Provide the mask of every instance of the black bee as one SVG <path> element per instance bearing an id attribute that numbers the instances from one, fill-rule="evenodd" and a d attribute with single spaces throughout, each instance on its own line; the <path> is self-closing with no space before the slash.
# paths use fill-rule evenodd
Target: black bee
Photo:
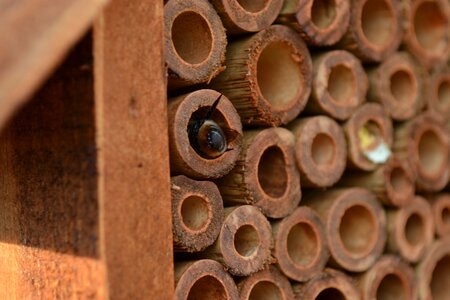
<path id="1" fill-rule="evenodd" d="M 188 129 L 188 135 L 190 143 L 194 150 L 204 158 L 213 159 L 218 157 L 227 151 L 233 150 L 227 145 L 237 137 L 238 132 L 230 128 L 223 128 L 214 121 L 211 118 L 222 96 L 222 93 L 215 101 L 211 107 L 207 112 L 205 116 L 198 118 L 194 118 L 189 122 Z"/>

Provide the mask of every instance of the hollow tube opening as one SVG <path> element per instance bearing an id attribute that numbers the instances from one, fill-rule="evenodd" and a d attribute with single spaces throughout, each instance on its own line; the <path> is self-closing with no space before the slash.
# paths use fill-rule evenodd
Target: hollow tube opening
<path id="1" fill-rule="evenodd" d="M 260 281 L 254 285 L 252 289 L 248 298 L 250 300 L 283 300 L 284 298 L 280 289 L 276 284 L 270 281 Z"/>
<path id="2" fill-rule="evenodd" d="M 245 9 L 245 10 L 253 13 L 257 13 L 263 10 L 268 5 L 269 1 L 270 0 L 237 0 L 237 1 L 241 7 Z"/>
<path id="3" fill-rule="evenodd" d="M 444 300 L 448 299 L 449 295 L 450 277 L 450 254 L 447 254 L 437 262 L 432 274 L 432 279 L 430 285 L 431 292 L 433 300 Z"/>
<path id="4" fill-rule="evenodd" d="M 416 9 L 413 16 L 413 23 L 415 35 L 420 46 L 428 52 L 438 55 L 444 53 L 447 47 L 449 42 L 446 37 L 448 34 L 448 20 L 444 12 L 442 12 L 440 7 L 437 2 L 431 1 L 424 1 Z"/>
<path id="5" fill-rule="evenodd" d="M 329 165 L 333 163 L 335 159 L 336 147 L 335 143 L 332 137 L 327 134 L 323 133 L 319 133 L 319 134 L 315 136 L 312 142 L 311 149 L 311 153 L 313 160 L 315 164 L 320 166 Z"/>
<path id="6" fill-rule="evenodd" d="M 382 280 L 377 288 L 376 299 L 390 299 L 403 300 L 407 300 L 407 288 L 399 276 L 395 274 L 387 274 Z"/>
<path id="7" fill-rule="evenodd" d="M 415 90 L 414 79 L 410 73 L 403 70 L 399 70 L 391 75 L 390 80 L 390 89 L 391 93 L 395 100 L 402 102 L 413 102 L 415 95 Z"/>
<path id="8" fill-rule="evenodd" d="M 342 292 L 339 289 L 332 287 L 328 288 L 327 288 L 320 292 L 318 296 L 314 299 L 319 300 L 331 300 L 329 299 L 338 300 L 346 300 L 346 298 Z"/>
<path id="9" fill-rule="evenodd" d="M 405 235 L 406 239 L 410 244 L 414 246 L 419 244 L 424 241 L 425 237 L 425 226 L 423 218 L 419 214 L 415 213 L 412 213 L 408 218 L 405 227 Z"/>
<path id="10" fill-rule="evenodd" d="M 447 107 L 450 106 L 450 81 L 445 80 L 439 84 L 438 91 L 438 100 L 439 104 L 443 107 Z"/>
<path id="11" fill-rule="evenodd" d="M 357 97 L 355 97 L 356 87 L 357 85 L 355 76 L 351 69 L 348 66 L 340 64 L 335 66 L 331 68 L 330 73 L 328 79 L 327 88 L 328 92 L 332 98 L 335 102 L 351 106 L 356 105 Z"/>
<path id="12" fill-rule="evenodd" d="M 434 130 L 428 129 L 420 136 L 419 141 L 418 153 L 419 157 L 419 162 L 421 169 L 425 171 L 425 173 L 430 174 L 433 176 L 438 175 L 444 164 L 446 164 L 446 154 L 448 150 L 438 134 Z"/>
<path id="13" fill-rule="evenodd" d="M 224 286 L 218 279 L 209 275 L 207 275 L 202 277 L 195 282 L 191 288 L 187 297 L 187 300 L 213 299 L 226 300 L 228 299 L 228 296 Z"/>
<path id="14" fill-rule="evenodd" d="M 395 193 L 399 194 L 403 194 L 408 191 L 411 187 L 412 183 L 407 175 L 406 171 L 403 168 L 399 167 L 394 167 L 391 171 L 389 177 L 389 182 L 394 192 Z"/>
<path id="15" fill-rule="evenodd" d="M 307 223 L 302 222 L 293 226 L 290 230 L 288 234 L 287 241 L 287 246 L 288 254 L 292 261 L 296 264 L 304 266 L 311 264 L 316 258 L 319 254 L 319 245 L 318 238 L 314 230 L 311 225 Z"/>
<path id="16" fill-rule="evenodd" d="M 325 29 L 333 23 L 336 17 L 337 13 L 336 8 L 336 4 L 335 0 L 313 0 L 311 11 L 311 20 L 315 26 L 321 29 Z"/>
<path id="17" fill-rule="evenodd" d="M 265 193 L 271 197 L 276 198 L 283 196 L 285 192 L 288 187 L 288 180 L 287 167 L 284 155 L 282 151 L 279 147 L 275 146 L 271 146 L 264 151 L 259 161 L 258 166 L 258 180 L 261 187 Z"/>
<path id="18" fill-rule="evenodd" d="M 441 215 L 442 223 L 447 226 L 450 225 L 450 207 L 444 207 L 441 212 Z"/>
<path id="19" fill-rule="evenodd" d="M 260 245 L 260 241 L 258 232 L 257 232 L 256 228 L 251 225 L 244 225 L 239 228 L 236 232 L 234 236 L 234 246 L 236 250 L 241 256 L 248 257 L 254 254 L 258 249 Z"/>
<path id="20" fill-rule="evenodd" d="M 181 215 L 182 221 L 186 227 L 190 229 L 195 231 L 199 231 L 205 228 L 209 222 L 210 214 L 209 210 L 210 210 L 208 203 L 204 198 L 197 196 L 190 196 L 183 200 L 181 207 Z"/>
<path id="21" fill-rule="evenodd" d="M 365 36 L 369 42 L 377 46 L 384 46 L 392 40 L 394 33 L 394 18 L 393 13 L 391 9 L 386 0 L 367 0 L 363 5 L 361 18 L 361 22 L 362 30 Z"/>

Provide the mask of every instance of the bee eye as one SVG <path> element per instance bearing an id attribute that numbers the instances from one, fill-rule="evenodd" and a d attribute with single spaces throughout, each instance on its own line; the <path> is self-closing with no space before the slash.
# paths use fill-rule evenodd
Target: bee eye
<path id="1" fill-rule="evenodd" d="M 220 156 L 226 151 L 227 147 L 227 142 L 226 137 L 222 129 L 215 122 L 211 121 L 207 121 L 200 127 L 197 138 L 197 142 L 199 149 L 202 154 L 208 158 L 215 158 Z"/>

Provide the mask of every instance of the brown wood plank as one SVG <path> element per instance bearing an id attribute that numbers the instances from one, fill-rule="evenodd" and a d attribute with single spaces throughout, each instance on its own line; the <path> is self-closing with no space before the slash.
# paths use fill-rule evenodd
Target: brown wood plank
<path id="1" fill-rule="evenodd" d="M 163 1 L 121 0 L 113 0 L 96 23 L 94 27 L 95 84 L 96 100 L 97 132 L 99 155 L 99 189 L 101 213 L 102 253 L 108 270 L 109 296 L 113 299 L 173 299 L 173 270 L 168 147 L 167 119 L 166 114 L 167 107 L 163 53 Z"/>

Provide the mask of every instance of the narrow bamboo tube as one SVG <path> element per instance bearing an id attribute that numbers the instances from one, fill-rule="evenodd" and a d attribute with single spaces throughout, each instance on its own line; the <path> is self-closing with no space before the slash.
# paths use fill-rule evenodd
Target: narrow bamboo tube
<path id="1" fill-rule="evenodd" d="M 339 120 L 347 120 L 365 100 L 366 93 L 368 88 L 368 80 L 365 72 L 359 60 L 349 52 L 342 50 L 326 51 L 325 53 L 313 56 L 313 66 L 314 70 L 311 97 L 307 104 L 306 111 L 316 114 L 325 114 Z"/>
<path id="2" fill-rule="evenodd" d="M 339 189 L 313 193 L 304 199 L 304 204 L 314 209 L 320 217 L 325 227 L 325 232 L 331 257 L 329 262 L 331 266 L 337 266 L 353 272 L 360 272 L 368 269 L 376 261 L 383 251 L 386 240 L 386 219 L 384 211 L 374 195 L 365 189 L 359 188 L 351 188 L 347 189 Z"/>
<path id="3" fill-rule="evenodd" d="M 294 294 L 289 280 L 278 271 L 278 269 L 273 266 L 269 266 L 268 268 L 253 274 L 239 282 L 238 287 L 240 294 L 240 300 L 294 300 Z"/>
<path id="4" fill-rule="evenodd" d="M 168 89 L 175 89 L 186 86 L 210 81 L 214 77 L 224 69 L 223 65 L 225 58 L 225 53 L 227 42 L 225 30 L 218 15 L 210 3 L 205 0 L 169 0 L 165 5 L 164 10 L 165 44 L 165 56 L 168 69 Z"/>
<path id="5" fill-rule="evenodd" d="M 400 1 L 394 0 L 351 0 L 350 9 L 350 23 L 347 32 L 338 44 L 341 47 L 353 53 L 364 61 L 373 61 L 380 62 L 392 54 L 399 47 L 402 37 L 402 14 Z"/>
<path id="6" fill-rule="evenodd" d="M 426 254 L 422 261 L 419 264 L 417 268 L 417 273 L 418 293 L 420 299 L 447 300 L 449 296 L 450 278 L 450 237 L 447 237 L 434 242 L 432 246 L 428 249 Z"/>
<path id="7" fill-rule="evenodd" d="M 304 1 L 298 0 L 286 0 L 280 13 L 278 20 L 281 23 L 289 25 L 295 28 L 306 42 L 313 46 L 328 46 L 333 45 L 340 40 L 343 35 L 347 30 L 349 23 L 349 13 L 350 5 L 349 1 L 343 0 L 308 0 Z"/>
<path id="8" fill-rule="evenodd" d="M 297 300 L 307 299 L 324 300 L 326 299 L 341 300 L 351 300 L 360 299 L 359 293 L 351 279 L 343 273 L 332 269 L 327 268 L 322 272 L 316 275 L 309 281 L 303 284 L 294 284 L 293 289 Z"/>
<path id="9" fill-rule="evenodd" d="M 416 299 L 415 282 L 414 278 L 415 276 L 413 269 L 406 263 L 396 256 L 390 255 L 384 255 L 366 272 L 358 276 L 356 280 L 358 289 L 360 290 L 362 300 L 383 299 L 400 299 L 404 300 L 409 299 Z"/>
<path id="10" fill-rule="evenodd" d="M 371 152 L 374 152 L 383 145 L 387 148 L 391 148 L 393 141 L 393 131 L 392 122 L 381 105 L 374 103 L 367 103 L 357 109 L 356 111 L 344 125 L 344 130 L 347 136 L 348 150 L 348 167 L 368 171 L 372 171 L 376 169 L 379 163 L 371 160 L 366 155 Z M 363 130 L 368 134 L 373 141 L 365 147 L 361 134 Z M 380 163 L 385 163 L 382 159 Z"/>
<path id="11" fill-rule="evenodd" d="M 235 300 L 239 300 L 238 290 L 233 280 L 221 264 L 213 260 L 205 259 L 195 261 L 176 263 L 175 266 L 175 279 L 176 285 L 174 299 L 179 300 L 204 299 L 212 299 Z"/>
<path id="12" fill-rule="evenodd" d="M 449 68 L 436 72 L 430 77 L 429 93 L 427 105 L 430 110 L 439 115 L 447 121 L 450 117 L 450 70 Z"/>
<path id="13" fill-rule="evenodd" d="M 450 8 L 447 0 L 415 0 L 413 1 L 403 1 L 405 6 L 406 18 L 404 29 L 404 42 L 408 51 L 414 55 L 425 67 L 430 68 L 437 67 L 447 62 L 450 51 Z"/>
<path id="14" fill-rule="evenodd" d="M 342 175 L 345 169 L 347 156 L 347 147 L 344 133 L 340 126 L 332 119 L 325 116 L 316 116 L 314 117 L 298 119 L 289 124 L 289 129 L 294 133 L 296 140 L 295 149 L 295 153 L 297 165 L 300 172 L 302 187 L 329 187 L 336 183 Z"/>
<path id="15" fill-rule="evenodd" d="M 450 142 L 448 131 L 435 114 L 429 113 L 423 113 L 412 120 L 402 124 L 395 128 L 394 151 L 400 158 L 408 160 L 416 178 L 417 190 L 434 191 L 438 191 L 445 187 L 449 180 L 450 172 L 449 168 Z"/>
<path id="16" fill-rule="evenodd" d="M 283 4 L 283 0 L 210 0 L 221 17 L 223 23 L 227 30 L 227 35 L 233 35 L 242 33 L 255 32 L 268 28 L 275 20 L 281 9 Z"/>
<path id="17" fill-rule="evenodd" d="M 172 203 L 172 215 L 174 251 L 180 251 L 195 252 L 200 251 L 211 245 L 216 239 L 220 231 L 224 216 L 222 199 L 219 191 L 217 187 L 214 183 L 206 181 L 196 181 L 182 175 L 180 176 L 172 177 L 171 181 Z"/>
<path id="18" fill-rule="evenodd" d="M 425 103 L 427 95 L 427 72 L 413 59 L 411 55 L 405 52 L 399 52 L 390 56 L 375 68 L 368 71 L 370 85 L 368 95 L 368 100 L 376 101 L 382 104 L 390 117 L 397 121 L 403 121 L 412 118 L 421 110 Z"/>
<path id="19" fill-rule="evenodd" d="M 419 196 L 415 196 L 407 206 L 394 210 L 387 210 L 388 230 L 387 250 L 392 253 L 398 253 L 406 260 L 413 263 L 418 262 L 423 256 L 428 246 L 432 243 L 434 234 L 433 216 L 430 205 L 426 200 Z"/>
<path id="20" fill-rule="evenodd" d="M 315 275 L 323 270 L 328 259 L 329 255 L 324 227 L 318 215 L 311 209 L 304 206 L 299 206 L 292 214 L 280 221 L 274 222 L 272 227 L 275 245 L 274 250 L 274 255 L 277 261 L 277 264 L 282 272 L 291 279 L 298 281 L 307 281 Z"/>
<path id="21" fill-rule="evenodd" d="M 256 207 L 248 205 L 232 207 L 225 209 L 225 218 L 218 238 L 215 243 L 204 251 L 201 255 L 207 258 L 211 258 L 223 263 L 231 274 L 238 276 L 247 276 L 263 269 L 271 262 L 271 257 L 270 253 L 273 243 L 270 224 L 266 218 Z"/>
<path id="22" fill-rule="evenodd" d="M 440 194 L 435 196 L 431 198 L 433 218 L 435 227 L 436 234 L 440 237 L 450 236 L 450 194 Z"/>
<path id="23" fill-rule="evenodd" d="M 227 47 L 226 70 L 211 82 L 211 86 L 220 91 L 230 99 L 240 114 L 243 124 L 254 125 L 278 125 L 285 124 L 294 119 L 303 109 L 309 97 L 312 73 L 312 64 L 309 52 L 304 43 L 297 33 L 288 27 L 281 25 L 274 25 L 269 28 L 247 37 L 235 41 Z"/>
<path id="24" fill-rule="evenodd" d="M 338 185 L 345 187 L 363 187 L 376 194 L 378 199 L 385 205 L 394 206 L 404 206 L 408 204 L 414 196 L 415 192 L 415 182 L 413 173 L 406 161 L 398 159 L 394 154 L 384 165 L 379 166 L 375 171 L 370 172 L 360 171 L 347 172 L 345 176 L 339 181 Z"/>
<path id="25" fill-rule="evenodd" d="M 220 94 L 212 90 L 197 90 L 197 91 L 174 98 L 170 99 L 168 105 L 168 118 L 171 171 L 173 175 L 183 174 L 193 178 L 217 178 L 222 176 L 229 172 L 234 166 L 235 162 L 239 155 L 242 142 L 242 126 L 239 119 L 239 116 L 232 104 L 226 97 L 222 96 L 214 112 L 211 117 L 222 129 L 230 129 L 236 132 L 237 136 L 232 140 L 227 138 L 228 149 L 230 149 L 217 158 L 209 159 L 202 157 L 190 144 L 188 131 L 189 123 L 197 117 L 204 117 Z"/>

